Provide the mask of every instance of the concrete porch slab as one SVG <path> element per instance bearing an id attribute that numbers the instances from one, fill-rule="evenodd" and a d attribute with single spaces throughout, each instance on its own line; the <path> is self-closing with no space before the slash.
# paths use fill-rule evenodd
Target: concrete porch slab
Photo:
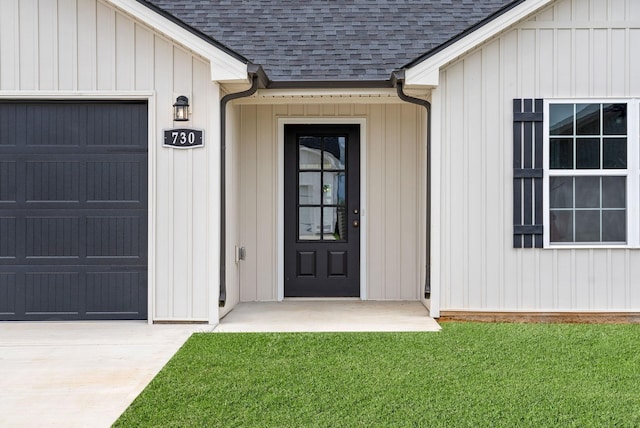
<path id="1" fill-rule="evenodd" d="M 139 394 L 194 331 L 206 331 L 212 328 L 206 325 L 149 325 L 145 322 L 109 321 L 99 322 L 0 322 L 0 427 L 109 427 Z"/>
<path id="2" fill-rule="evenodd" d="M 429 332 L 438 331 L 442 328 L 429 314 L 428 310 L 419 302 L 365 301 L 354 301 L 286 300 L 282 302 L 254 302 L 240 303 L 226 316 L 220 322 L 213 332 Z"/>

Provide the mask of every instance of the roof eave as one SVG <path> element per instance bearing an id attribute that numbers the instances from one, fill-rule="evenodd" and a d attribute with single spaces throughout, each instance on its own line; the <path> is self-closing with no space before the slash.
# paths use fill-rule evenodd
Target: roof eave
<path id="1" fill-rule="evenodd" d="M 445 65 L 490 39 L 511 26 L 524 19 L 546 6 L 554 0 L 516 0 L 463 32 L 402 67 L 405 71 L 405 81 L 407 86 L 434 87 L 439 86 L 440 69 Z"/>
<path id="2" fill-rule="evenodd" d="M 127 13 L 150 27 L 207 59 L 210 63 L 211 73 L 211 80 L 221 82 L 246 81 L 248 77 L 247 68 L 249 61 L 243 56 L 203 33 L 186 24 L 174 16 L 145 0 L 106 0 L 113 6 Z"/>

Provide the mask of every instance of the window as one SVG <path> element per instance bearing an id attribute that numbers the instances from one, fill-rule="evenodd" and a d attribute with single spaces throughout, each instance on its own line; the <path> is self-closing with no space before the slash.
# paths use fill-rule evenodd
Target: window
<path id="1" fill-rule="evenodd" d="M 545 182 L 545 246 L 638 246 L 638 206 L 640 202 L 638 158 L 638 106 L 636 101 L 563 101 L 549 100 L 545 106 Z"/>

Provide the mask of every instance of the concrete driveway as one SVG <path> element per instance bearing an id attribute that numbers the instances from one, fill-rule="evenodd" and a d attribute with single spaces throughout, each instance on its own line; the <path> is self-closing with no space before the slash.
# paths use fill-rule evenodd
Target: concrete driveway
<path id="1" fill-rule="evenodd" d="M 207 325 L 149 325 L 145 322 L 40 322 L 0 322 L 0 427 L 109 427 L 153 378 L 193 332 L 211 330 Z"/>

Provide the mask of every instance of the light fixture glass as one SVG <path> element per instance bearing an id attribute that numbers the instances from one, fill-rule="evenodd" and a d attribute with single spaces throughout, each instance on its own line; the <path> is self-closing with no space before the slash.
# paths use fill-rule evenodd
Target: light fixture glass
<path id="1" fill-rule="evenodd" d="M 189 99 L 185 96 L 179 96 L 176 101 L 173 105 L 174 109 L 174 121 L 189 121 Z"/>

